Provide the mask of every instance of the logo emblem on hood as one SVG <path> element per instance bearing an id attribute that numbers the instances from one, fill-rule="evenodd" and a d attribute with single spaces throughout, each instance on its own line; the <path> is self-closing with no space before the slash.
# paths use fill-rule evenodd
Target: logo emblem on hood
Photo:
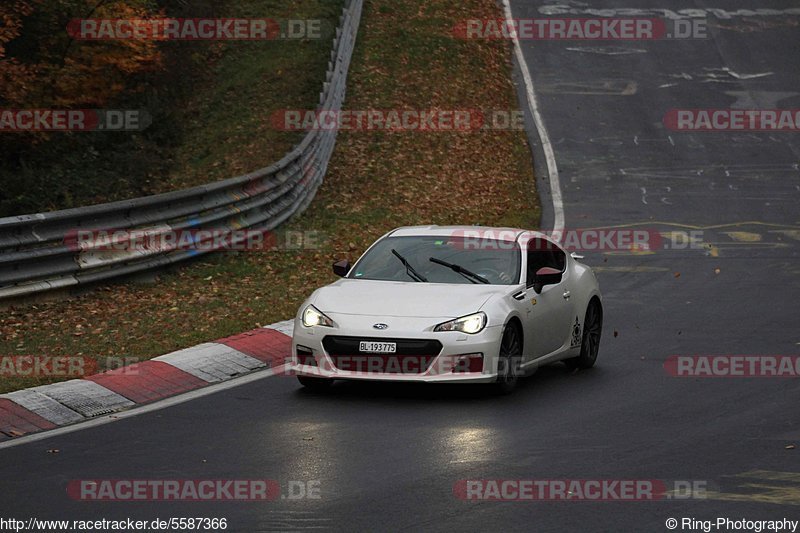
<path id="1" fill-rule="evenodd" d="M 377 323 L 372 326 L 372 327 L 379 330 L 384 330 L 388 328 L 388 325 L 384 323 Z"/>

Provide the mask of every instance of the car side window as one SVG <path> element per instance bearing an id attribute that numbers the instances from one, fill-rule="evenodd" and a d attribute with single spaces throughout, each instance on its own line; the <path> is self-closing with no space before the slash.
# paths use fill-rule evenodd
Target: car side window
<path id="1" fill-rule="evenodd" d="M 564 271 L 566 264 L 566 254 L 559 248 L 545 239 L 531 239 L 528 244 L 527 259 L 527 270 L 526 275 L 527 285 L 531 285 L 534 280 L 536 272 L 543 267 L 550 267 L 562 272 Z"/>

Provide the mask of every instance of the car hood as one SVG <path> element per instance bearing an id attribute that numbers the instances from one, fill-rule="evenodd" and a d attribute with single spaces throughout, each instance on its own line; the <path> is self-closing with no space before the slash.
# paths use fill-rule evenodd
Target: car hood
<path id="1" fill-rule="evenodd" d="M 451 284 L 416 282 L 401 282 L 354 279 L 342 279 L 317 291 L 311 301 L 321 312 L 358 315 L 412 317 L 440 317 L 453 318 L 478 311 L 492 296 L 508 292 L 513 287 L 507 286 L 478 284 Z"/>

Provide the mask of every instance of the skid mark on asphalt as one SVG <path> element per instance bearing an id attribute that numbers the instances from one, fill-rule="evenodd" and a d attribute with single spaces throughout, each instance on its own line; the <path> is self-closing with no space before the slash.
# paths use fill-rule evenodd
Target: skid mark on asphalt
<path id="1" fill-rule="evenodd" d="M 727 67 L 704 67 L 702 71 L 690 73 L 682 72 L 679 74 L 669 74 L 668 78 L 684 81 L 695 81 L 701 83 L 736 83 L 743 80 L 752 80 L 762 78 L 766 78 L 775 74 L 774 72 L 764 72 L 740 73 Z M 778 101 L 798 93 L 776 93 Z M 738 109 L 750 109 L 760 107 L 760 105 L 753 104 L 747 107 L 742 107 Z M 765 108 L 770 109 L 778 106 L 771 106 L 767 105 Z M 725 94 L 729 94 L 734 91 L 726 91 Z M 751 94 L 742 92 L 742 94 Z"/>
<path id="2" fill-rule="evenodd" d="M 631 80 L 623 80 L 606 79 L 581 82 L 572 82 L 556 80 L 551 81 L 540 84 L 539 89 L 540 93 L 553 94 L 596 95 L 609 95 L 628 96 L 636 94 L 638 89 L 638 82 Z"/>
<path id="3" fill-rule="evenodd" d="M 613 267 L 605 266 L 596 266 L 591 269 L 596 272 L 632 273 L 659 273 L 669 271 L 670 269 L 662 267 L 640 266 L 617 266 Z"/>
<path id="4" fill-rule="evenodd" d="M 741 177 L 751 180 L 756 176 L 766 178 L 768 174 L 775 178 L 783 177 L 787 175 L 791 178 L 796 178 L 798 173 L 798 163 L 793 162 L 782 164 L 766 164 L 708 165 L 703 167 L 691 166 L 671 166 L 667 169 L 662 166 L 652 167 L 625 167 L 617 169 L 625 177 L 657 180 L 662 183 L 664 179 L 678 180 L 676 179 L 694 180 L 699 176 L 708 177 L 714 174 L 720 174 L 726 177 Z M 730 142 L 736 144 L 752 144 L 752 140 L 745 135 L 740 138 L 729 138 Z M 672 137 L 668 136 L 662 139 L 656 139 L 664 142 L 670 142 Z M 635 145 L 649 139 L 637 138 Z M 572 139 L 563 139 L 567 141 L 579 142 Z"/>
<path id="5" fill-rule="evenodd" d="M 706 494 L 706 499 L 742 502 L 753 502 L 800 506 L 800 473 L 762 470 L 753 470 L 728 477 L 734 485 L 724 491 L 709 490 Z"/>
<path id="6" fill-rule="evenodd" d="M 798 26 L 798 21 L 788 17 L 780 20 L 754 19 L 746 19 L 740 22 L 733 24 L 728 24 L 720 22 L 711 23 L 707 24 L 709 28 L 717 28 L 721 30 L 735 31 L 741 33 L 746 33 L 770 31 L 779 28 L 790 28 Z"/>
<path id="7" fill-rule="evenodd" d="M 332 529 L 332 518 L 318 517 L 307 511 L 295 511 L 289 510 L 285 511 L 275 510 L 270 510 L 265 520 L 259 523 L 259 531 L 286 531 L 284 532 L 296 531 L 328 529 Z"/>
<path id="8" fill-rule="evenodd" d="M 614 56 L 647 53 L 647 50 L 635 48 L 615 47 L 567 47 L 566 50 L 582 53 L 587 53 L 605 55 Z"/>

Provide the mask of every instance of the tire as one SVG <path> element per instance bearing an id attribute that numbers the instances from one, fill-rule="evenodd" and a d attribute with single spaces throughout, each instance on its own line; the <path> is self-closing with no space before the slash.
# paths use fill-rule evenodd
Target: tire
<path id="1" fill-rule="evenodd" d="M 576 357 L 564 360 L 568 368 L 575 369 L 587 369 L 593 367 L 597 359 L 602 331 L 603 315 L 601 306 L 596 300 L 592 300 L 587 308 L 583 326 L 582 341 L 580 355 Z"/>
<path id="2" fill-rule="evenodd" d="M 317 391 L 324 391 L 329 389 L 333 382 L 333 379 L 311 377 L 307 376 L 302 376 L 298 375 L 297 378 L 300 384 L 304 387 L 310 390 Z"/>
<path id="3" fill-rule="evenodd" d="M 498 374 L 497 381 L 493 384 L 496 392 L 500 394 L 510 394 L 516 387 L 520 378 L 520 372 L 519 365 L 522 355 L 523 343 L 522 334 L 519 327 L 514 321 L 505 326 L 500 345 L 498 364 Z"/>

